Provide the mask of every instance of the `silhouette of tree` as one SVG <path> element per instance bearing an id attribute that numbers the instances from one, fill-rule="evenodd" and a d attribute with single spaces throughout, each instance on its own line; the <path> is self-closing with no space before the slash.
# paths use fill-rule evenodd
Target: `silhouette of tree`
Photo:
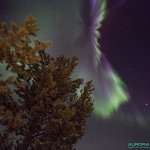
<path id="1" fill-rule="evenodd" d="M 36 36 L 35 32 L 39 30 L 37 26 L 36 21 L 32 16 L 25 19 L 25 27 L 20 27 L 15 22 L 11 22 L 11 26 L 12 30 L 10 31 L 5 23 L 0 23 L 0 62 L 3 63 L 3 62 L 7 63 L 6 71 L 7 70 L 11 71 L 14 75 L 9 76 L 6 80 L 0 80 L 0 149 L 5 150 L 10 150 L 14 149 L 23 150 L 31 149 L 54 150 L 71 150 L 75 149 L 74 146 L 80 138 L 84 135 L 86 123 L 86 118 L 91 115 L 93 108 L 93 102 L 91 95 L 93 88 L 92 81 L 87 82 L 84 88 L 80 90 L 80 87 L 83 83 L 83 79 L 72 80 L 71 78 L 73 71 L 77 64 L 78 57 L 66 58 L 62 56 L 55 59 L 46 53 L 45 50 L 51 43 L 51 41 L 45 42 L 40 42 L 35 38 Z M 79 90 L 81 94 L 78 94 Z"/>

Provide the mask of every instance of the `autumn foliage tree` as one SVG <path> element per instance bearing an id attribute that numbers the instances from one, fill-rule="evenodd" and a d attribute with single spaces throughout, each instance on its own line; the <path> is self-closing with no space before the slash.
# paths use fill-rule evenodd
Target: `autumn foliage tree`
<path id="1" fill-rule="evenodd" d="M 66 58 L 62 56 L 55 59 L 46 53 L 45 50 L 51 43 L 51 41 L 45 42 L 39 42 L 36 38 L 33 40 L 32 36 L 36 37 L 35 33 L 39 30 L 37 26 L 36 21 L 32 16 L 25 19 L 25 27 L 20 27 L 15 22 L 11 22 L 11 29 L 10 31 L 5 23 L 0 23 L 0 63 L 6 63 L 7 65 L 6 69 L 14 74 L 10 76 L 5 80 L 0 79 L 0 149 L 9 150 L 15 149 L 20 150 L 36 149 L 39 150 L 71 150 L 75 149 L 74 146 L 77 142 L 83 135 L 85 131 L 86 119 L 90 115 L 93 110 L 93 102 L 91 95 L 93 88 L 91 80 L 88 82 L 83 89 L 79 90 L 80 87 L 83 83 L 83 79 L 72 80 L 72 73 L 77 64 L 78 57 Z M 3 76 L 1 71 L 0 77 Z M 81 91 L 79 95 L 77 91 Z"/>

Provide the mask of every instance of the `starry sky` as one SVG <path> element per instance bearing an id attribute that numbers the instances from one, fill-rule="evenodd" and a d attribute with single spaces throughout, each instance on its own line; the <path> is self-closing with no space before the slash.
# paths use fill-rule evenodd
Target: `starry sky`
<path id="1" fill-rule="evenodd" d="M 113 66 L 119 73 L 127 84 L 128 85 L 132 100 L 144 111 L 145 105 L 150 103 L 149 96 L 150 98 L 150 69 L 149 64 L 150 66 L 150 41 L 149 43 L 150 35 L 150 19 L 149 21 L 150 14 L 149 5 L 150 7 L 150 2 L 146 1 L 147 0 L 142 1 L 138 0 L 136 2 L 132 0 L 130 1 L 123 1 L 123 3 L 116 7 L 112 2 L 109 3 L 110 13 L 106 19 L 103 23 L 103 27 L 101 29 L 101 34 L 106 38 L 100 38 L 100 42 L 106 56 Z"/>
<path id="2" fill-rule="evenodd" d="M 85 136 L 81 139 L 77 145 L 77 150 L 128 150 L 127 146 L 129 142 L 149 142 L 150 138 L 150 127 L 149 129 L 150 121 L 150 71 L 150 5 L 150 0 L 108 0 L 107 10 L 108 10 L 106 18 L 102 21 L 102 26 L 99 30 L 101 34 L 101 37 L 98 41 L 102 51 L 111 65 L 127 85 L 130 96 L 129 102 L 121 106 L 115 114 L 109 118 L 105 119 L 100 118 L 94 115 L 88 119 Z M 82 39 L 85 32 L 85 24 L 83 24 L 82 18 L 80 13 L 81 5 L 83 0 L 39 0 L 0 0 L 0 22 L 9 22 L 9 20 L 13 20 L 19 23 L 19 25 L 23 25 L 25 16 L 33 15 L 37 20 L 40 30 L 37 34 L 39 40 L 43 41 L 52 40 L 53 44 L 47 51 L 53 56 L 58 56 L 63 54 L 67 57 L 71 55 L 76 55 L 76 49 L 80 48 L 89 41 L 83 42 Z"/>

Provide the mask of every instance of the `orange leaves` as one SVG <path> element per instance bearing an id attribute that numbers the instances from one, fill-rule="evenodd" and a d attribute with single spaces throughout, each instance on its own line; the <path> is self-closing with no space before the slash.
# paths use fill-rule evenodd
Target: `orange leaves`
<path id="1" fill-rule="evenodd" d="M 15 76 L 13 75 L 11 76 L 10 76 L 3 82 L 6 84 L 8 84 L 12 82 L 15 78 Z"/>
<path id="2" fill-rule="evenodd" d="M 14 82 L 13 85 L 18 88 L 21 88 L 26 86 L 26 82 Z"/>
<path id="3" fill-rule="evenodd" d="M 51 57 L 45 52 L 45 48 L 46 48 L 53 43 L 51 41 L 45 42 L 40 42 L 35 38 L 31 38 L 31 35 L 35 37 L 35 32 L 39 30 L 37 26 L 36 21 L 32 16 L 25 19 L 25 27 L 19 27 L 19 25 L 11 21 L 12 32 L 8 30 L 6 23 L 2 23 L 0 26 L 0 32 L 1 36 L 0 41 L 0 61 L 1 63 L 4 59 L 8 65 L 8 69 L 13 73 L 15 73 L 15 76 L 10 76 L 4 81 L 0 81 L 0 124 L 5 125 L 6 129 L 4 131 L 5 135 L 15 134 L 15 136 L 23 137 L 21 146 L 25 149 L 31 148 L 34 149 L 68 149 L 72 150 L 74 145 L 78 139 L 82 137 L 85 131 L 86 119 L 93 111 L 93 101 L 91 97 L 92 92 L 94 89 L 91 81 L 89 81 L 79 95 L 78 94 L 79 89 L 83 82 L 83 79 L 72 80 L 72 74 L 77 64 L 78 57 L 66 58 L 62 56 L 55 59 Z M 5 149 L 8 149 L 6 143 L 10 143 L 7 137 L 2 141 L 0 138 L 0 142 L 4 144 Z M 12 137 L 11 141 L 12 145 L 18 145 Z M 10 90 L 10 85 L 16 88 Z"/>
<path id="4" fill-rule="evenodd" d="M 11 21 L 11 27 L 14 33 L 16 33 L 19 29 L 20 28 L 18 24 L 13 21 Z"/>
<path id="5" fill-rule="evenodd" d="M 4 81 L 0 81 L 0 94 L 7 94 L 5 93 L 9 94 L 7 93 L 11 94 L 12 93 L 9 87 L 7 86 L 12 83 L 14 82 L 12 81 L 16 78 L 13 76 L 14 75 L 10 76 Z"/>
<path id="6" fill-rule="evenodd" d="M 17 115 L 18 116 L 11 117 L 9 120 L 7 128 L 9 130 L 10 129 L 17 130 L 24 126 L 25 123 L 25 119 L 23 119 L 19 116 Z"/>
<path id="7" fill-rule="evenodd" d="M 51 41 L 45 42 L 41 42 L 37 44 L 37 41 L 36 38 L 34 42 L 35 46 L 31 51 L 32 52 L 43 50 L 49 47 L 52 43 Z"/>
<path id="8" fill-rule="evenodd" d="M 5 107 L 2 105 L 0 107 L 0 116 L 2 114 Z"/>
<path id="9" fill-rule="evenodd" d="M 36 34 L 34 33 L 40 29 L 37 27 L 36 19 L 32 16 L 30 16 L 26 18 L 25 21 L 25 27 L 27 30 L 29 34 Z"/>
<path id="10" fill-rule="evenodd" d="M 36 38 L 34 41 L 34 47 L 30 46 L 31 41 L 33 43 L 29 36 L 35 36 L 35 32 L 39 30 L 37 26 L 36 21 L 32 16 L 29 16 L 29 17 L 25 19 L 25 27 L 18 27 L 20 26 L 16 23 L 12 21 L 11 22 L 12 31 L 9 31 L 7 27 L 6 23 L 1 23 L 0 26 L 0 33 L 2 36 L 2 38 L 0 38 L 0 54 L 1 54 L 0 58 L 0 62 L 4 60 L 6 60 L 7 63 L 17 63 L 18 61 L 25 64 L 34 64 L 39 62 L 40 61 L 40 57 L 37 54 L 37 52 L 43 50 L 53 43 L 51 41 L 45 42 L 38 42 L 38 40 Z"/>
<path id="11" fill-rule="evenodd" d="M 62 106 L 64 107 L 65 106 L 65 108 L 63 109 L 58 109 L 58 114 L 59 118 L 61 118 L 63 120 L 69 120 L 75 115 L 76 111 L 75 107 L 73 108 L 68 107 L 70 106 L 65 105 Z"/>

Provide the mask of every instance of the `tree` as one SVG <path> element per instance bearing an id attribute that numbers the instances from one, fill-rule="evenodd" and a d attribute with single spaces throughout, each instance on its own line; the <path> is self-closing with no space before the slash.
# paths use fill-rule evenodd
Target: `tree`
<path id="1" fill-rule="evenodd" d="M 8 66 L 5 68 L 15 74 L 9 77 L 5 80 L 0 80 L 0 149 L 13 150 L 11 149 L 25 150 L 29 149 L 56 150 L 73 150 L 74 144 L 84 135 L 86 123 L 86 118 L 91 115 L 93 108 L 93 102 L 91 95 L 93 88 L 92 81 L 87 82 L 84 88 L 80 90 L 80 97 L 77 92 L 83 83 L 83 79 L 72 80 L 71 78 L 73 71 L 77 64 L 78 57 L 66 58 L 62 56 L 55 59 L 46 53 L 45 50 L 51 43 L 51 41 L 45 42 L 39 42 L 35 37 L 34 42 L 31 36 L 36 37 L 35 32 L 39 30 L 37 26 L 36 21 L 32 16 L 25 19 L 25 27 L 20 27 L 15 22 L 11 22 L 11 26 L 12 30 L 10 31 L 5 23 L 0 23 L 0 63 L 6 62 Z"/>

